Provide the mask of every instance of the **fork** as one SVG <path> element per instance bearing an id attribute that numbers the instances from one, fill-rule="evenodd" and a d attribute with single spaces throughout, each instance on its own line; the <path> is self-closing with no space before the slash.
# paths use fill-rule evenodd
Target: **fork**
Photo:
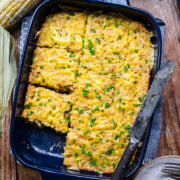
<path id="1" fill-rule="evenodd" d="M 165 163 L 165 167 L 160 171 L 166 174 L 170 177 L 176 179 L 180 179 L 180 163 Z"/>

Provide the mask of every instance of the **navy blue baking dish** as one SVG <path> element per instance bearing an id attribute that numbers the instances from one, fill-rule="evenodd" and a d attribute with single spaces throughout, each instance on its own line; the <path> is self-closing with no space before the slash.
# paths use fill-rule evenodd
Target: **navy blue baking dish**
<path id="1" fill-rule="evenodd" d="M 29 72 L 32 62 L 33 52 L 36 46 L 37 34 L 41 27 L 44 18 L 53 10 L 57 8 L 59 4 L 89 10 L 102 10 L 105 12 L 120 12 L 130 18 L 142 22 L 149 30 L 153 35 L 151 40 L 154 45 L 154 64 L 151 73 L 151 83 L 160 66 L 162 49 L 162 40 L 159 26 L 155 18 L 151 14 L 146 11 L 130 6 L 127 0 L 127 5 L 119 4 L 122 1 L 118 1 L 107 2 L 98 0 L 46 0 L 36 9 L 33 15 L 23 53 L 22 57 L 22 61 L 20 65 L 15 94 L 14 99 L 10 134 L 11 150 L 16 159 L 22 164 L 39 170 L 43 173 L 51 173 L 58 176 L 63 179 L 109 179 L 113 175 L 109 174 L 98 175 L 92 172 L 80 171 L 72 171 L 63 166 L 63 148 L 65 144 L 65 135 L 59 134 L 48 128 L 39 129 L 38 127 L 25 123 L 24 119 L 21 116 L 27 88 Z M 152 120 L 151 119 L 146 134 L 143 140 L 142 147 L 140 147 L 133 164 L 129 169 L 126 178 L 128 178 L 134 174 L 141 165 L 145 154 L 151 127 Z"/>

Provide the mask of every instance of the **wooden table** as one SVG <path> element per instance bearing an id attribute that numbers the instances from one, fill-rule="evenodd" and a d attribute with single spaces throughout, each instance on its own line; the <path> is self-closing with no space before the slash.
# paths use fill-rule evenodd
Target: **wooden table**
<path id="1" fill-rule="evenodd" d="M 171 59 L 176 62 L 176 70 L 168 84 L 168 85 L 164 93 L 163 104 L 163 121 L 161 138 L 159 148 L 158 156 L 169 155 L 180 155 L 180 112 L 177 111 L 180 110 L 180 59 L 180 17 L 178 17 L 178 8 L 176 0 L 131 0 L 131 5 L 148 10 L 150 12 L 156 17 L 163 19 L 166 23 L 167 27 L 166 32 L 165 47 L 164 56 L 164 60 Z M 15 179 L 24 180 L 40 180 L 41 176 L 39 172 L 25 167 L 16 163 L 14 159 L 10 153 L 9 136 L 9 130 L 10 124 L 11 112 L 12 98 L 9 103 L 9 106 L 4 120 L 2 137 L 0 140 L 0 180 L 17 180 Z M 15 37 L 16 43 L 16 53 L 17 65 L 19 58 L 19 45 L 20 29 L 20 25 L 11 33 Z"/>

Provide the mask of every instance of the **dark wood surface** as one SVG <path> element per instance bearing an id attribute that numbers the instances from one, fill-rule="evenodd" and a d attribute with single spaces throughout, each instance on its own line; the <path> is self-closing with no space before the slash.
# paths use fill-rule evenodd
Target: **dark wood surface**
<path id="1" fill-rule="evenodd" d="M 178 17 L 178 8 L 176 0 L 131 0 L 131 5 L 141 8 L 145 9 L 150 12 L 156 17 L 163 19 L 166 23 L 167 27 L 166 31 L 165 46 L 164 56 L 164 60 L 171 59 L 176 62 L 176 70 L 168 84 L 166 89 L 164 93 L 163 104 L 163 117 L 162 132 L 159 147 L 158 156 L 171 155 L 180 155 L 180 111 L 179 113 L 180 107 L 180 17 Z M 41 176 L 39 172 L 25 167 L 16 163 L 10 152 L 9 137 L 10 122 L 12 107 L 12 99 L 11 99 L 7 110 L 6 115 L 3 121 L 3 129 L 2 138 L 0 138 L 0 180 L 41 180 Z M 16 52 L 17 66 L 19 61 L 19 52 L 20 30 L 20 24 L 11 33 L 14 37 L 16 42 Z"/>

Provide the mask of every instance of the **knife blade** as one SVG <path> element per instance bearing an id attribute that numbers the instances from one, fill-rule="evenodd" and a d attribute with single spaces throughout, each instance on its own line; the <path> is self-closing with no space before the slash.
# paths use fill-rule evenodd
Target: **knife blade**
<path id="1" fill-rule="evenodd" d="M 149 123 L 149 121 L 154 111 L 163 91 L 175 68 L 175 64 L 172 60 L 167 60 L 162 66 L 155 77 L 151 85 L 145 100 L 138 114 L 130 131 L 131 138 L 129 143 L 117 167 L 113 175 L 112 180 L 120 180 L 124 178 L 125 177 L 126 169 L 127 166 L 131 160 L 132 156 L 144 134 Z"/>

